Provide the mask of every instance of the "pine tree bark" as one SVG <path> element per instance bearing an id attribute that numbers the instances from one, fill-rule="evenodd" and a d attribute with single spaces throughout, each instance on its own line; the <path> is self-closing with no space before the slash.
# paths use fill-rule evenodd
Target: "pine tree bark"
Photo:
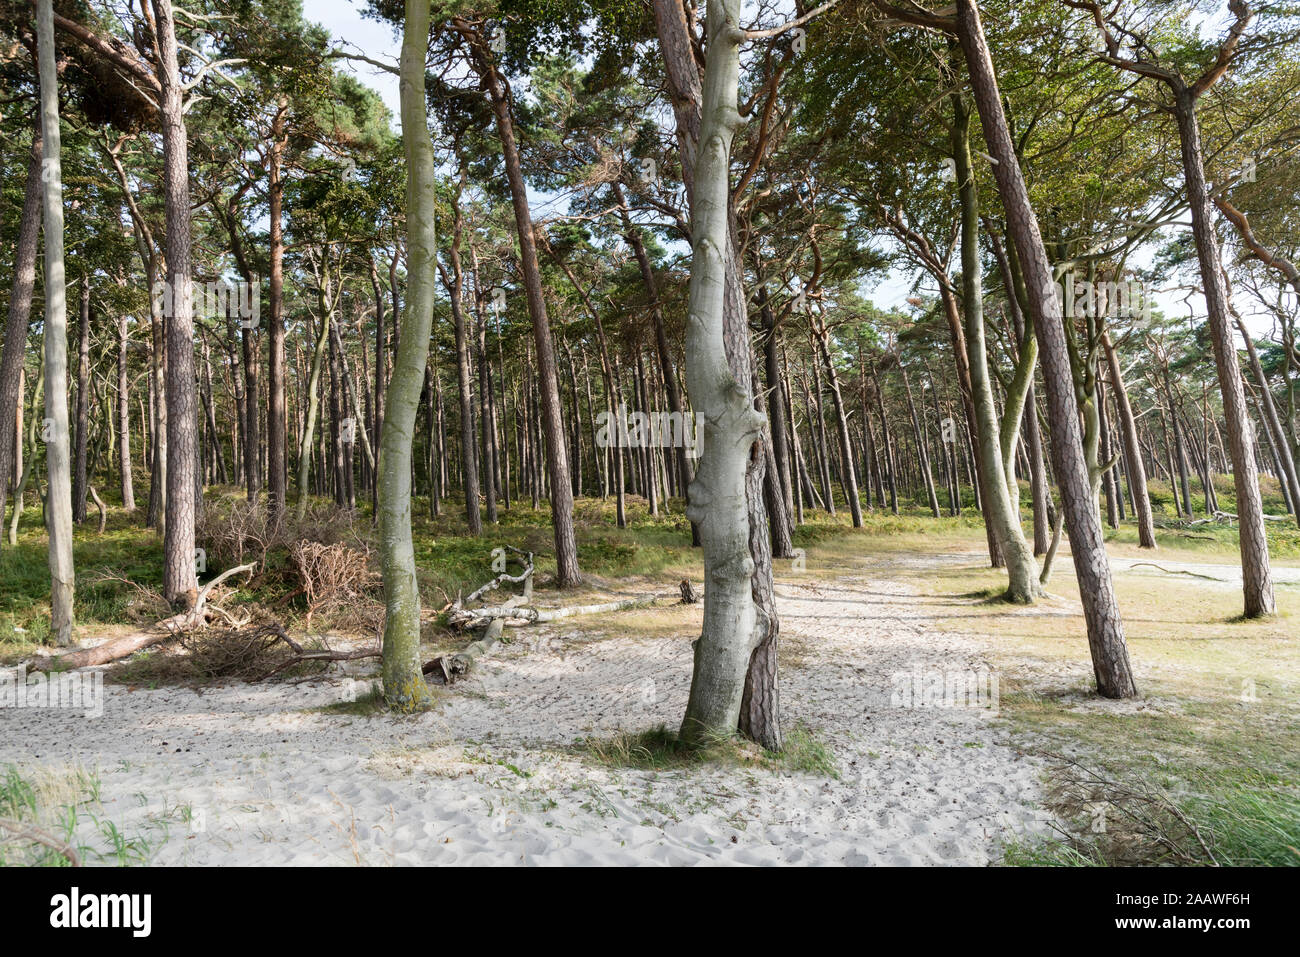
<path id="1" fill-rule="evenodd" d="M 1211 200 L 1205 177 L 1199 126 L 1195 112 L 1196 99 L 1193 91 L 1184 87 L 1176 93 L 1176 115 L 1195 242 L 1207 308 L 1207 325 L 1214 351 L 1231 456 L 1236 497 L 1243 580 L 1244 614 L 1249 619 L 1275 612 L 1275 601 L 1253 438 L 1234 338 L 1228 325 L 1227 308 L 1228 295 L 1213 220 Z"/>
<path id="2" fill-rule="evenodd" d="M 72 542 L 72 498 L 67 397 L 67 332 L 61 151 L 52 0 L 38 0 L 37 15 L 39 80 L 42 133 L 43 224 L 45 259 L 44 284 L 45 304 L 44 325 L 44 347 L 46 468 L 48 488 L 45 511 L 48 540 L 48 561 L 51 577 L 51 638 L 58 647 L 73 644 L 75 575 Z"/>
<path id="3" fill-rule="evenodd" d="M 267 440 L 268 506 L 273 521 L 277 523 L 282 519 L 287 505 L 287 459 L 288 431 L 286 389 L 286 342 L 283 294 L 283 158 L 287 141 L 286 126 L 287 104 L 282 100 L 272 121 L 270 149 L 268 155 L 269 246 L 270 261 L 269 278 L 268 379 Z"/>
<path id="4" fill-rule="evenodd" d="M 22 439 L 18 425 L 24 355 L 27 343 L 35 279 L 35 270 L 41 223 L 42 185 L 41 177 L 42 153 L 41 114 L 38 114 L 30 150 L 23 204 L 14 254 L 14 271 L 9 300 L 2 353 L 0 357 L 0 525 L 3 527 L 11 479 L 15 471 L 15 462 L 20 453 Z"/>
<path id="5" fill-rule="evenodd" d="M 166 260 L 171 283 L 172 308 L 166 326 L 167 460 L 163 590 L 165 598 L 179 610 L 191 610 L 197 597 L 195 550 L 195 523 L 197 507 L 197 417 L 192 290 L 191 207 L 188 174 L 188 148 L 175 28 L 170 0 L 152 0 L 158 37 L 160 98 L 159 106 L 164 154 L 164 181 L 166 216 Z"/>
<path id="6" fill-rule="evenodd" d="M 534 333 L 540 402 L 544 428 L 552 521 L 556 551 L 557 583 L 562 588 L 576 587 L 582 580 L 578 559 L 573 514 L 573 498 L 553 345 L 537 256 L 533 225 L 511 114 L 511 96 L 481 36 L 462 21 L 452 18 L 458 27 L 469 30 L 477 64 L 493 108 L 515 215 L 524 283 Z"/>
<path id="7" fill-rule="evenodd" d="M 1079 416 L 1065 338 L 1067 334 L 1054 279 L 1009 130 L 977 6 L 973 0 L 957 0 L 957 27 L 989 153 L 996 161 L 992 169 L 1006 213 L 1008 229 L 1015 244 L 1029 293 L 1029 306 L 1039 343 L 1050 414 L 1053 460 L 1064 509 L 1084 611 L 1099 694 L 1113 699 L 1137 695 L 1098 515 L 1094 508 L 1079 428 Z"/>

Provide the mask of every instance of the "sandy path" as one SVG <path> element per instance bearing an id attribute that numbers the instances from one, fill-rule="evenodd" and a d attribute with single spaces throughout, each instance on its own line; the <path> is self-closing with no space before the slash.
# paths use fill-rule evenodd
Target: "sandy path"
<path id="1" fill-rule="evenodd" d="M 148 835 L 155 863 L 246 864 L 712 863 L 981 864 L 1000 859 L 1000 842 L 1044 827 L 1035 814 L 1037 766 L 998 742 L 1006 736 L 992 711 L 974 708 L 905 708 L 891 703 L 895 674 L 915 669 L 962 673 L 983 663 L 983 639 L 927 629 L 927 602 L 900 581 L 845 578 L 830 583 L 777 585 L 783 632 L 802 661 L 782 674 L 784 720 L 812 727 L 834 756 L 840 777 L 718 766 L 660 773 L 594 766 L 571 750 L 576 738 L 679 722 L 691 673 L 689 640 L 625 636 L 590 641 L 573 622 L 556 631 L 522 630 L 518 641 L 501 649 L 435 713 L 411 718 L 357 718 L 310 710 L 341 698 L 343 682 L 223 687 L 197 694 L 187 689 L 130 690 L 109 684 L 102 718 L 55 710 L 0 710 L 0 763 L 83 766 L 100 772 L 102 816 L 127 832 Z M 601 624 L 614 633 L 616 617 Z"/>

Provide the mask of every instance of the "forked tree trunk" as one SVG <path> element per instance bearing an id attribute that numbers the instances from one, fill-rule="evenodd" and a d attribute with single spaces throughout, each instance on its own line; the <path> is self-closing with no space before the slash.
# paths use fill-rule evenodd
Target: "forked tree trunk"
<path id="1" fill-rule="evenodd" d="M 1015 244 L 1028 291 L 1029 307 L 1039 341 L 1052 430 L 1052 453 L 1076 569 L 1098 690 L 1102 696 L 1113 698 L 1131 697 L 1137 694 L 1098 514 L 1094 510 L 1087 467 L 1084 457 L 1062 310 L 1050 265 L 1008 127 L 989 51 L 975 0 L 957 0 L 958 37 L 964 53 L 989 153 L 996 161 L 993 171 L 1006 213 L 1008 229 Z"/>
<path id="2" fill-rule="evenodd" d="M 1004 459 L 1004 448 L 1011 448 L 1001 430 L 988 367 L 985 340 L 980 256 L 978 247 L 979 209 L 969 142 L 970 110 L 962 96 L 954 93 L 953 149 L 961 210 L 961 249 L 964 328 L 977 430 L 974 439 L 983 478 L 983 513 L 985 522 L 992 526 L 1009 575 L 1005 599 L 1015 603 L 1031 603 L 1041 594 L 1034 557 L 1020 525 L 1017 487 L 1014 502 L 1011 483 L 1014 475 L 1009 454 Z M 1029 379 L 1014 385 L 1006 403 L 1013 436 L 1017 430 L 1019 414 L 1014 411 L 1017 402 L 1022 409 Z"/>
<path id="3" fill-rule="evenodd" d="M 402 135 L 407 168 L 406 201 L 408 276 L 407 302 L 387 396 L 379 465 L 380 549 L 386 608 L 382 653 L 383 692 L 389 706 L 402 712 L 428 708 L 431 697 L 423 675 L 420 654 L 420 603 L 411 526 L 411 457 L 416 415 L 425 374 L 432 323 L 436 257 L 434 155 L 426 117 L 425 64 L 431 13 L 427 0 L 406 0 L 400 71 L 400 103 Z"/>
<path id="4" fill-rule="evenodd" d="M 66 285 L 64 267 L 64 232 L 59 119 L 52 0 L 39 0 L 37 15 L 39 71 L 43 148 L 45 278 L 44 353 L 45 377 L 45 431 L 48 492 L 45 505 L 46 524 L 49 538 L 48 561 L 51 577 L 51 638 L 57 646 L 70 646 L 73 642 L 75 577 L 72 546 L 73 529 L 69 421 L 67 399 Z"/>

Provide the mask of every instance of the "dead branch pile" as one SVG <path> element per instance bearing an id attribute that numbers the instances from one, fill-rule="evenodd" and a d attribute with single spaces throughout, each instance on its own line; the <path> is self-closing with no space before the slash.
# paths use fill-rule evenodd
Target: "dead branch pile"
<path id="1" fill-rule="evenodd" d="M 298 593 L 303 594 L 307 607 L 305 621 L 308 628 L 315 613 L 319 611 L 334 612 L 346 608 L 362 614 L 366 619 L 363 624 L 374 624 L 375 614 L 365 617 L 364 610 L 380 611 L 382 607 L 374 595 L 381 578 L 371 565 L 371 553 L 367 544 L 355 549 L 342 542 L 328 544 L 302 539 L 289 545 L 289 553 L 298 581 Z"/>
<path id="2" fill-rule="evenodd" d="M 195 677 L 205 680 L 228 678 L 256 682 L 279 676 L 304 677 L 324 672 L 334 662 L 380 657 L 380 649 L 372 647 L 343 652 L 331 649 L 324 638 L 313 639 L 306 646 L 292 638 L 279 623 L 265 623 L 237 628 L 203 628 L 181 638 L 182 645 L 188 652 L 188 660 Z"/>
<path id="3" fill-rule="evenodd" d="M 108 641 L 94 647 L 75 650 L 56 656 L 38 658 L 33 664 L 37 670 L 48 671 L 56 667 L 61 670 L 107 664 L 174 637 L 204 626 L 211 620 L 220 618 L 237 627 L 247 624 L 247 618 L 239 622 L 229 613 L 215 604 L 209 605 L 209 594 L 227 579 L 241 573 L 252 573 L 254 565 L 248 564 L 226 570 L 200 589 L 194 607 L 164 619 L 148 630 Z"/>

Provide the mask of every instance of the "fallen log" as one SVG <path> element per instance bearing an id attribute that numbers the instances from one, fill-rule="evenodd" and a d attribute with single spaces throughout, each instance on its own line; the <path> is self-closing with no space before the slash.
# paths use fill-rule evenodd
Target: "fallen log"
<path id="1" fill-rule="evenodd" d="M 652 595 L 584 606 L 572 606 L 548 609 L 531 606 L 515 606 L 508 603 L 498 607 L 479 609 L 459 609 L 450 613 L 451 623 L 467 626 L 480 622 L 498 619 L 517 619 L 531 623 L 548 622 L 574 616 L 604 613 L 651 605 L 655 602 L 673 596 Z"/>
<path id="2" fill-rule="evenodd" d="M 457 653 L 442 656 L 425 663 L 422 669 L 423 674 L 432 675 L 443 684 L 451 685 L 458 676 L 469 672 L 478 658 L 487 653 L 500 641 L 507 615 L 490 619 L 484 636 Z M 500 608 L 511 609 L 531 600 L 534 568 L 533 554 L 510 548 L 518 554 L 527 556 L 523 573 L 515 579 L 503 574 L 471 595 L 471 599 L 497 587 L 504 579 L 514 582 L 522 582 L 523 594 L 509 598 Z M 459 600 L 452 608 L 452 617 L 464 612 Z M 462 626 L 475 619 L 461 617 L 454 619 Z"/>
<path id="3" fill-rule="evenodd" d="M 60 655 L 37 658 L 32 664 L 35 669 L 41 671 L 64 670 L 108 664 L 185 632 L 206 622 L 208 614 L 207 599 L 212 589 L 233 575 L 254 570 L 255 564 L 246 564 L 227 570 L 203 586 L 199 591 L 193 608 L 158 622 L 151 630 L 110 640 L 94 647 L 74 650 Z"/>
<path id="4" fill-rule="evenodd" d="M 491 619 L 483 637 L 473 642 L 460 652 L 441 656 L 426 663 L 422 670 L 425 675 L 433 675 L 441 683 L 450 685 L 460 676 L 468 673 L 479 658 L 488 653 L 500 641 L 504 628 L 505 617 Z M 527 599 L 523 596 L 513 596 L 501 607 L 508 608 Z"/>
<path id="5" fill-rule="evenodd" d="M 1131 565 L 1130 569 L 1143 566 L 1152 567 L 1167 574 L 1178 574 L 1208 580 L 1223 582 L 1227 582 L 1228 580 L 1185 570 L 1175 569 L 1168 569 L 1154 562 L 1147 561 L 1143 562 L 1137 562 Z"/>
<path id="6" fill-rule="evenodd" d="M 1266 513 L 1261 515 L 1262 519 L 1266 521 L 1290 521 L 1292 517 L 1289 515 L 1271 515 Z M 1214 515 L 1215 519 L 1238 520 L 1238 515 L 1235 513 L 1230 513 L 1223 511 L 1215 510 Z"/>

